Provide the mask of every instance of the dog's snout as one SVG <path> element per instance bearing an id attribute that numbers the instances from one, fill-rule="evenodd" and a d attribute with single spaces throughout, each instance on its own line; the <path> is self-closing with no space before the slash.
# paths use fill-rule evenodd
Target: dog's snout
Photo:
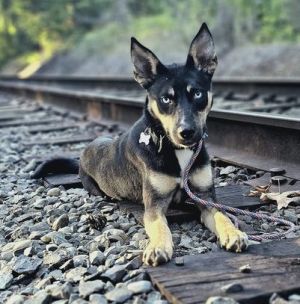
<path id="1" fill-rule="evenodd" d="M 186 127 L 186 128 L 181 129 L 179 133 L 180 137 L 186 140 L 192 139 L 195 133 L 195 130 L 191 128 Z"/>

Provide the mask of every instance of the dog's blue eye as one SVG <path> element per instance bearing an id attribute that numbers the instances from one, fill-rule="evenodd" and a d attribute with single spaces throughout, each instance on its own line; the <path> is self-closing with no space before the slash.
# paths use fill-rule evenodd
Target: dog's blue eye
<path id="1" fill-rule="evenodd" d="M 163 96 L 162 98 L 161 96 L 161 101 L 166 104 L 170 103 L 171 101 L 169 97 Z"/>
<path id="2" fill-rule="evenodd" d="M 196 99 L 198 99 L 202 97 L 202 92 L 197 90 L 196 92 L 195 90 L 194 97 Z"/>

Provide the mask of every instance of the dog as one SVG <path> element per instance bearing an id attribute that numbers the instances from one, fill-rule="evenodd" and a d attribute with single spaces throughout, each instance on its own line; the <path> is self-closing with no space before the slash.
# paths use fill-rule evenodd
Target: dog
<path id="1" fill-rule="evenodd" d="M 188 198 L 183 188 L 183 172 L 193 153 L 195 147 L 206 131 L 206 120 L 213 103 L 212 89 L 212 78 L 217 65 L 217 59 L 213 39 L 207 26 L 204 22 L 199 31 L 192 41 L 189 50 L 186 62 L 182 65 L 175 64 L 167 65 L 162 64 L 155 54 L 135 39 L 131 37 L 131 56 L 134 69 L 134 78 L 146 91 L 147 96 L 142 117 L 125 133 L 116 139 L 104 138 L 97 138 L 87 146 L 81 154 L 79 166 L 79 173 L 83 186 L 92 195 L 105 195 L 116 200 L 127 200 L 144 204 L 144 223 L 146 232 L 149 238 L 149 243 L 143 254 L 143 262 L 148 265 L 157 266 L 167 262 L 172 258 L 174 246 L 171 232 L 166 221 L 166 211 L 172 201 L 180 202 Z M 246 234 L 235 227 L 229 218 L 223 213 L 213 208 L 202 207 L 201 212 L 201 220 L 208 229 L 216 234 L 221 246 L 228 250 L 240 252 L 248 247 L 248 239 Z M 189 184 L 193 192 L 198 194 L 201 198 L 216 202 L 211 163 L 204 143 L 201 150 L 190 171 Z"/>

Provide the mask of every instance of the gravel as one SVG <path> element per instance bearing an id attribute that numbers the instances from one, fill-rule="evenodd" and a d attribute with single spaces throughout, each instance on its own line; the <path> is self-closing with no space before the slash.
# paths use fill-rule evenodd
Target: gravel
<path id="1" fill-rule="evenodd" d="M 10 273 L 6 273 L 1 271 L 0 274 L 0 290 L 4 290 L 10 286 L 13 280 L 13 275 Z"/>
<path id="2" fill-rule="evenodd" d="M 133 294 L 128 288 L 124 287 L 120 287 L 122 288 L 115 288 L 112 290 L 106 293 L 105 296 L 109 301 L 113 301 L 119 303 L 123 303 L 130 298 Z"/>
<path id="3" fill-rule="evenodd" d="M 133 292 L 133 294 L 145 293 L 149 292 L 152 288 L 151 282 L 143 280 L 141 281 L 133 282 L 129 284 L 128 284 L 127 288 L 131 291 Z"/>
<path id="4" fill-rule="evenodd" d="M 239 303 L 234 300 L 234 299 L 226 297 L 212 297 L 208 298 L 205 304 L 237 304 Z"/>
<path id="5" fill-rule="evenodd" d="M 81 297 L 86 298 L 90 295 L 101 291 L 104 289 L 105 284 L 103 281 L 99 280 L 93 280 L 95 281 L 90 281 L 86 282 L 82 281 L 79 283 L 79 293 Z"/>
<path id="6" fill-rule="evenodd" d="M 12 267 L 12 269 L 15 273 L 20 274 L 27 274 L 25 275 L 31 274 L 37 271 L 39 267 L 42 263 L 42 260 L 38 258 L 32 258 L 22 255 L 21 255 L 17 257 Z"/>
<path id="7" fill-rule="evenodd" d="M 148 242 L 145 230 L 133 217 L 120 211 L 115 203 L 106 198 L 90 196 L 84 189 L 77 188 L 67 189 L 60 187 L 46 188 L 40 180 L 34 180 L 29 177 L 42 155 L 50 156 L 65 152 L 79 153 L 85 147 L 85 143 L 62 145 L 34 145 L 29 147 L 24 145 L 28 140 L 41 140 L 58 137 L 72 137 L 91 130 L 87 126 L 79 130 L 70 129 L 48 133 L 29 134 L 27 126 L 8 128 L 0 128 L 0 152 L 1 156 L 0 162 L 0 303 L 16 304 L 21 303 L 106 303 L 111 300 L 120 303 L 133 303 L 137 304 L 164 303 L 165 300 L 159 292 L 154 289 L 142 265 L 141 254 Z M 196 254 L 219 250 L 215 237 L 198 220 L 182 224 L 174 223 L 170 224 L 175 244 L 174 258 L 189 254 Z M 215 182 L 219 186 L 223 184 L 242 184 L 244 179 L 241 175 L 246 175 L 249 180 L 255 173 L 243 168 L 223 166 L 215 168 L 216 175 Z M 259 208 L 262 213 L 266 211 L 282 216 L 288 217 L 298 224 L 300 219 L 300 206 L 292 206 L 285 210 L 277 211 L 273 204 Z M 31 114 L 26 114 L 25 119 L 31 120 L 37 117 L 44 118 L 61 118 L 49 109 Z M 267 222 L 247 219 L 247 223 L 260 232 Z M 117 135 L 120 130 L 110 133 L 105 126 L 93 127 L 93 131 L 110 135 Z M 268 229 L 272 231 L 280 228 L 275 225 L 269 225 Z M 71 117 L 66 117 L 66 123 L 74 121 Z M 16 104 L 21 105 L 23 101 L 17 99 Z M 294 234 L 300 236 L 300 229 Z"/>

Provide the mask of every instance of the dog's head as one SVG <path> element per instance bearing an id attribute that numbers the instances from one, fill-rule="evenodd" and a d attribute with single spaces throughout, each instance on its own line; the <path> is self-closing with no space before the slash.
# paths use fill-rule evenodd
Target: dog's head
<path id="1" fill-rule="evenodd" d="M 193 40 L 191 44 L 185 65 L 177 65 L 165 66 L 159 60 L 151 51 L 142 45 L 133 37 L 131 41 L 131 55 L 134 68 L 134 76 L 136 80 L 141 86 L 147 90 L 148 95 L 148 99 L 146 111 L 157 120 L 159 121 L 168 137 L 173 144 L 178 147 L 187 147 L 192 146 L 198 142 L 202 136 L 205 129 L 206 119 L 212 105 L 211 80 L 217 64 L 217 58 L 215 52 L 213 40 L 207 25 L 203 23 L 198 33 Z"/>

